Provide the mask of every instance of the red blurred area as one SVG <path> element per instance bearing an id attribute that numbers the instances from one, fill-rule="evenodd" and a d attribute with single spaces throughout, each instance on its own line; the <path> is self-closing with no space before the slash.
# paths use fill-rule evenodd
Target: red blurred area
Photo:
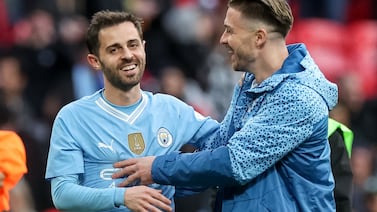
<path id="1" fill-rule="evenodd" d="M 322 71 L 328 79 L 334 82 L 346 74 L 355 73 L 361 77 L 362 81 L 362 87 L 366 98 L 369 99 L 377 97 L 377 20 L 359 20 L 344 24 L 326 19 L 313 18 L 311 19 L 303 19 L 297 20 L 290 34 L 287 38 L 287 43 L 292 43 L 301 42 L 305 43 L 311 55 L 315 60 Z"/>

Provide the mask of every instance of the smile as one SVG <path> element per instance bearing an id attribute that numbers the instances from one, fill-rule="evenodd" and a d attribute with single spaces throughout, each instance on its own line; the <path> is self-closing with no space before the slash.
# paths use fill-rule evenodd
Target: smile
<path id="1" fill-rule="evenodd" d="M 125 66 L 120 69 L 123 71 L 129 71 L 134 69 L 138 66 L 134 64 L 132 65 Z"/>

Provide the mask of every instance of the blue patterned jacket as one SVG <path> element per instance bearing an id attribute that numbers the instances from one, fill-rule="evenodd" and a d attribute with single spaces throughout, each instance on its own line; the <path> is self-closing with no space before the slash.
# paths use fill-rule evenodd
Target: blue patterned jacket
<path id="1" fill-rule="evenodd" d="M 300 211 L 335 211 L 335 204 L 333 195 L 334 183 L 330 162 L 330 147 L 327 139 L 328 113 L 337 103 L 337 86 L 326 79 L 310 56 L 304 44 L 288 45 L 289 56 L 285 61 L 281 69 L 258 85 L 253 87 L 254 74 L 246 73 L 242 86 L 236 85 L 229 110 L 219 129 L 212 139 L 208 141 L 203 141 L 202 151 L 190 154 L 174 153 L 157 157 L 152 165 L 152 176 L 155 182 L 162 184 L 170 184 L 180 186 L 221 186 L 224 192 L 222 210 L 226 212 L 265 211 L 291 212 Z"/>

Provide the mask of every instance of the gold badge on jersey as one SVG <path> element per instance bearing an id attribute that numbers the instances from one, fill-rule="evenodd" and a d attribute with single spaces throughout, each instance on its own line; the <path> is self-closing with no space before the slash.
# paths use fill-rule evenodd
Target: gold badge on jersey
<path id="1" fill-rule="evenodd" d="M 145 147 L 145 145 L 143 137 L 141 133 L 133 133 L 128 135 L 128 142 L 130 150 L 134 153 L 138 155 L 139 155 L 144 151 Z"/>

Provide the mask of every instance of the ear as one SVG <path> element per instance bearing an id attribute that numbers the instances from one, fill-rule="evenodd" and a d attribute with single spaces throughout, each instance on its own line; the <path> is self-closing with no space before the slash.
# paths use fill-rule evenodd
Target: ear
<path id="1" fill-rule="evenodd" d="M 96 70 L 100 70 L 101 67 L 98 57 L 93 54 L 88 54 L 87 56 L 87 60 L 91 67 Z"/>
<path id="2" fill-rule="evenodd" d="M 145 53 L 145 51 L 146 41 L 144 40 L 142 40 L 142 46 L 144 50 Z"/>
<path id="3" fill-rule="evenodd" d="M 257 29 L 256 36 L 256 40 L 255 40 L 257 48 L 262 48 L 265 43 L 267 39 L 267 33 L 266 29 L 262 28 L 258 30 Z"/>

